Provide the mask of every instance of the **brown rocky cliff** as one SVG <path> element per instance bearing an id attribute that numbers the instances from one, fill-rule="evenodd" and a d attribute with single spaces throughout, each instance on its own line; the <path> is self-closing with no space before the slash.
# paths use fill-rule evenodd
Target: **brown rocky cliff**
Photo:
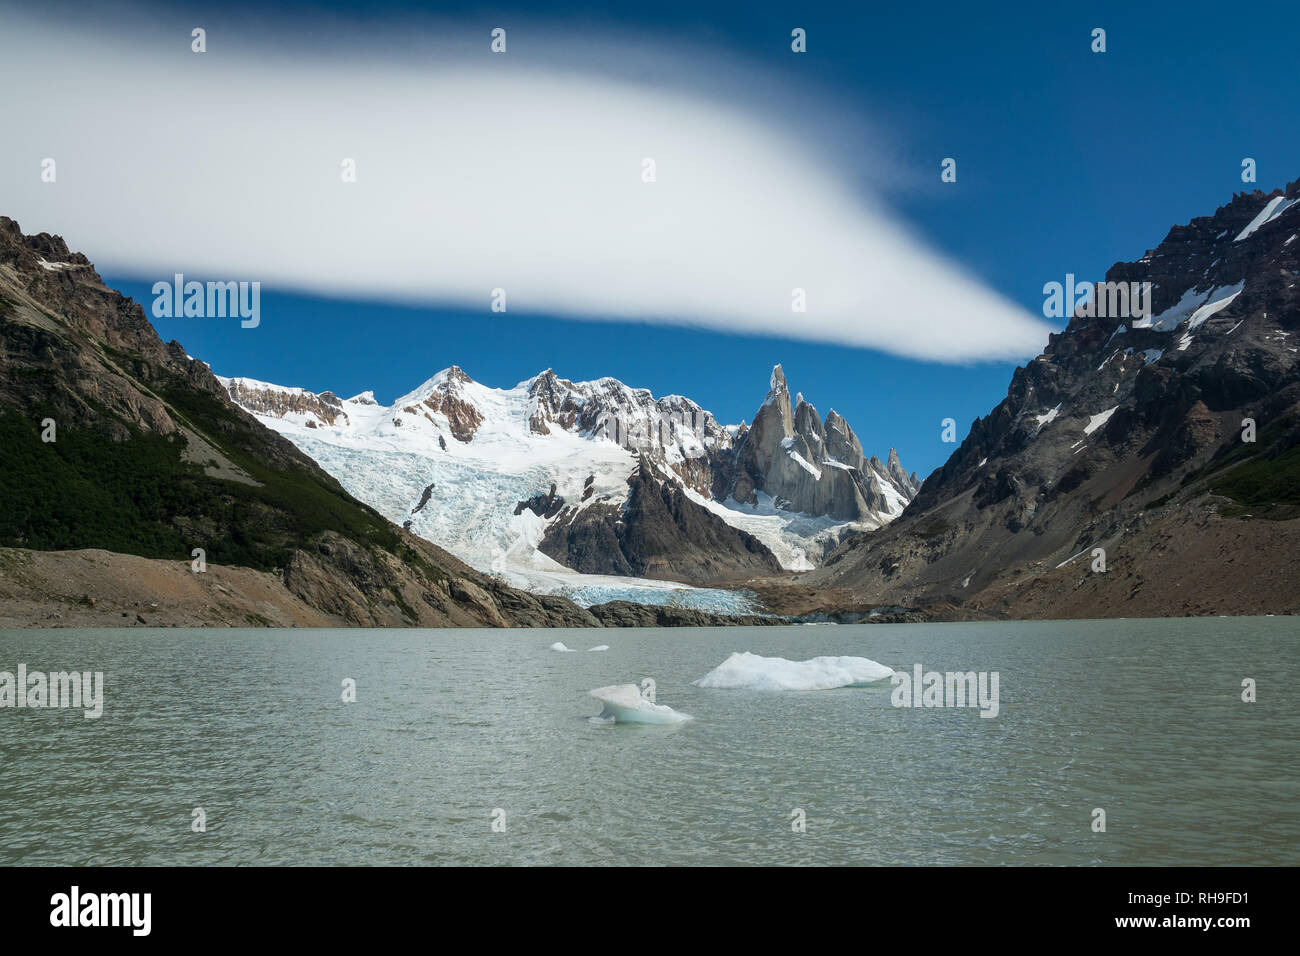
<path id="1" fill-rule="evenodd" d="M 340 399 L 331 392 L 313 393 L 303 390 L 297 390 L 258 388 L 243 380 L 235 379 L 227 382 L 227 389 L 233 401 L 245 409 L 255 413 L 280 417 L 290 413 L 309 415 L 329 426 L 348 420 Z"/>
<path id="2" fill-rule="evenodd" d="M 1240 194 L 1213 214 L 1170 229 L 1165 239 L 1136 262 L 1118 263 L 1107 272 L 1107 280 L 1154 284 L 1153 319 L 1077 312 L 1037 358 L 1014 372 L 1004 401 L 979 420 L 942 468 L 928 478 L 901 518 L 878 532 L 850 537 L 804 580 L 813 587 L 843 589 L 859 602 L 978 609 L 992 613 L 1072 616 L 1111 615 L 1293 611 L 1300 581 L 1286 551 L 1300 543 L 1300 522 L 1295 522 L 1294 448 L 1300 441 L 1300 282 L 1300 203 L 1245 237 L 1240 234 L 1281 191 Z M 1166 311 L 1183 301 L 1216 304 L 1217 310 L 1190 325 L 1190 315 Z M 1163 579 L 1169 587 L 1136 589 L 1144 598 L 1130 603 L 1118 582 Z M 1094 548 L 1102 548 L 1116 573 L 1088 573 Z M 1254 569 L 1266 567 L 1273 591 L 1258 595 Z M 1258 423 L 1257 443 L 1242 442 L 1244 420 Z M 1189 535 L 1177 549 L 1159 547 L 1161 535 Z M 1300 199 L 1300 183 L 1290 183 L 1284 195 Z M 1214 551 L 1213 562 L 1196 557 Z"/>

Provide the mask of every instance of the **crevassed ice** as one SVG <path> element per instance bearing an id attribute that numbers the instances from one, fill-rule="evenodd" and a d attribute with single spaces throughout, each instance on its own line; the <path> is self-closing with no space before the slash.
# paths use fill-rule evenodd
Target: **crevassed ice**
<path id="1" fill-rule="evenodd" d="M 635 454 L 619 444 L 555 427 L 548 436 L 535 433 L 528 423 L 535 404 L 525 383 L 512 389 L 494 389 L 472 381 L 458 383 L 458 394 L 484 416 L 470 443 L 456 440 L 444 415 L 423 405 L 423 398 L 450 374 L 446 369 L 389 406 L 378 405 L 370 392 L 342 402 L 347 417 L 327 425 L 310 413 L 290 410 L 281 415 L 257 415 L 260 421 L 285 435 L 342 483 L 347 490 L 398 524 L 410 521 L 410 531 L 439 544 L 478 570 L 500 574 L 509 584 L 542 593 L 563 595 L 584 606 L 620 598 L 648 604 L 671 604 L 724 613 L 749 613 L 755 609 L 748 595 L 643 579 L 577 574 L 537 550 L 549 522 L 526 509 L 515 515 L 515 505 L 556 484 L 556 493 L 576 508 L 625 502 L 628 477 L 636 467 Z M 788 570 L 806 570 L 846 530 L 872 530 L 888 519 L 850 524 L 790 514 L 771 508 L 708 501 L 706 506 L 727 523 L 758 535 Z M 648 391 L 626 388 L 611 378 L 574 387 L 607 385 L 621 394 L 629 416 L 643 412 L 634 400 L 651 401 Z M 245 379 L 220 378 L 228 388 L 236 381 L 251 389 L 303 396 L 306 391 Z M 685 429 L 673 454 L 704 451 L 697 435 Z M 884 487 L 890 517 L 902 512 L 905 502 L 887 482 Z M 412 511 L 432 484 L 428 506 Z M 686 490 L 697 503 L 706 503 L 691 489 Z"/>
<path id="2" fill-rule="evenodd" d="M 811 570 L 816 566 L 810 555 L 819 556 L 847 530 L 874 530 L 884 525 L 882 521 L 845 522 L 825 516 L 813 516 L 798 512 L 785 511 L 776 507 L 774 499 L 764 492 L 756 492 L 756 503 L 752 505 L 739 502 L 732 498 L 720 503 L 687 487 L 684 492 L 694 502 L 718 515 L 729 524 L 753 535 L 771 550 L 784 569 L 798 571 Z M 892 514 L 902 513 L 904 503 L 893 487 L 881 483 Z"/>
<path id="3" fill-rule="evenodd" d="M 348 408 L 352 421 L 348 429 L 307 428 L 292 419 L 256 416 L 264 423 L 285 434 L 352 493 L 395 523 L 412 522 L 412 531 L 439 544 L 478 570 L 500 574 L 508 584 L 540 593 L 562 595 L 583 606 L 617 600 L 686 607 L 717 613 L 750 613 L 755 609 L 750 595 L 736 591 L 690 587 L 679 583 L 615 576 L 578 574 L 537 550 L 547 522 L 527 509 L 515 516 L 512 503 L 527 499 L 556 480 L 559 494 L 578 502 L 588 475 L 595 474 L 593 501 L 605 494 L 625 498 L 626 478 L 635 463 L 628 452 L 609 442 L 588 442 L 558 430 L 553 440 L 520 451 L 501 438 L 464 445 L 450 438 L 447 449 L 418 447 L 410 451 L 395 442 L 376 440 L 363 415 L 383 416 L 389 411 Z M 431 482 L 437 504 L 412 515 L 411 508 Z M 562 453 L 569 446 L 579 446 L 585 454 L 569 458 Z M 560 450 L 548 459 L 542 452 L 558 446 Z"/>

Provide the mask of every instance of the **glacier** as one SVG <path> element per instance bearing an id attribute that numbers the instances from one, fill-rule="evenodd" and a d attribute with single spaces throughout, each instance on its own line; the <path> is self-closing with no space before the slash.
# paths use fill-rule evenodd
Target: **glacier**
<path id="1" fill-rule="evenodd" d="M 785 570 L 811 570 L 848 532 L 873 529 L 901 514 L 910 499 L 888 482 L 880 482 L 884 512 L 868 521 L 847 521 L 786 510 L 760 490 L 751 503 L 715 500 L 695 469 L 708 454 L 731 447 L 740 428 L 720 426 L 707 411 L 680 395 L 659 398 L 610 378 L 574 384 L 548 370 L 507 390 L 485 386 L 452 365 L 385 407 L 368 391 L 347 399 L 245 378 L 218 377 L 234 401 L 311 457 L 351 494 L 397 524 L 442 547 L 477 570 L 498 576 L 504 583 L 536 593 L 564 596 L 583 607 L 619 600 L 727 614 L 750 614 L 759 611 L 753 593 L 611 574 L 578 573 L 539 550 L 553 518 L 521 505 L 547 489 L 569 509 L 627 504 L 628 484 L 641 452 L 650 452 L 695 504 L 761 541 Z"/>

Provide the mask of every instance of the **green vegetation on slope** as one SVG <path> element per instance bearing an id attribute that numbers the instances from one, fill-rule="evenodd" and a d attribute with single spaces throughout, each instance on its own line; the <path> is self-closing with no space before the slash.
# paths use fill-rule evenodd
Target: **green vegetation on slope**
<path id="1" fill-rule="evenodd" d="M 268 569 L 284 566 L 291 551 L 329 529 L 355 541 L 395 550 L 399 536 L 381 517 L 301 465 L 287 460 L 281 468 L 264 464 L 256 453 L 267 440 L 213 396 L 179 382 L 161 394 L 183 420 L 259 483 L 259 487 L 206 476 L 202 466 L 183 460 L 184 436 L 163 437 L 130 428 L 131 439 L 115 442 L 96 429 L 61 426 L 54 443 L 41 442 L 39 422 L 46 417 L 58 419 L 52 408 L 6 409 L 0 416 L 0 446 L 4 451 L 0 480 L 0 544 L 44 550 L 97 548 L 149 557 L 189 560 L 192 547 L 204 547 L 208 562 Z"/>
<path id="2" fill-rule="evenodd" d="M 1279 520 L 1300 516 L 1300 445 L 1296 445 L 1274 456 L 1260 455 L 1231 468 L 1210 482 L 1210 491 L 1231 498 L 1236 505 L 1224 509 L 1224 515 L 1235 516 L 1248 513 L 1253 516 Z"/>

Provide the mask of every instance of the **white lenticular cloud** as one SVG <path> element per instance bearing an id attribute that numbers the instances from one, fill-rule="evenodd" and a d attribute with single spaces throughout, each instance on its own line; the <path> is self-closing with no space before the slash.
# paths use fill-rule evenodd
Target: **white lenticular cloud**
<path id="1" fill-rule="evenodd" d="M 880 349 L 901 356 L 955 362 L 1028 356 L 1044 345 L 1048 327 L 925 245 L 860 189 L 863 171 L 829 159 L 838 147 L 816 141 L 829 124 L 790 115 L 776 119 L 735 99 L 692 93 L 688 83 L 649 83 L 578 65 L 557 45 L 553 59 L 487 52 L 488 41 L 420 62 L 401 56 L 267 53 L 225 47 L 219 29 L 209 29 L 207 54 L 190 53 L 188 27 L 164 36 L 153 30 L 77 35 L 75 25 L 13 20 L 0 35 L 0 72 L 7 94 L 0 208 L 29 231 L 58 232 L 106 271 L 169 280 L 172 274 L 261 281 L 264 287 L 467 307 L 491 322 L 491 290 L 505 289 L 509 312 L 671 323 Z M 41 182 L 41 161 L 56 160 L 57 182 Z M 791 311 L 794 289 L 806 290 L 807 312 Z M 343 160 L 355 160 L 356 183 L 341 182 Z M 645 159 L 654 161 L 656 182 L 642 182 Z"/>

